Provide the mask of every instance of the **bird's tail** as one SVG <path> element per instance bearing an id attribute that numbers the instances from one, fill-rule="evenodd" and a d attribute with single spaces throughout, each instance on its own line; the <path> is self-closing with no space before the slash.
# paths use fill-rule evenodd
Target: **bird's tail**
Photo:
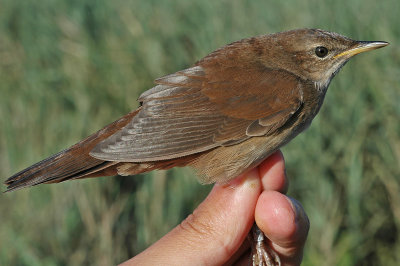
<path id="1" fill-rule="evenodd" d="M 8 186 L 6 192 L 15 190 L 44 183 L 56 183 L 71 179 L 82 178 L 93 176 L 96 176 L 96 172 L 102 172 L 104 173 L 107 168 L 116 168 L 112 165 L 118 164 L 115 162 L 100 160 L 92 157 L 88 154 L 94 147 L 98 143 L 114 133 L 126 125 L 140 110 L 140 108 L 134 111 L 133 111 L 83 140 L 67 149 L 60 152 L 29 167 L 8 178 L 4 183 Z"/>

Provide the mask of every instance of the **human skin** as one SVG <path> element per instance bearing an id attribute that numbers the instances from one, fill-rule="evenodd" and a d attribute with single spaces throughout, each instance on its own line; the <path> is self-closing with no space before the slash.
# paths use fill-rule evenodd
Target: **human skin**
<path id="1" fill-rule="evenodd" d="M 309 226 L 308 218 L 299 202 L 285 195 L 288 188 L 288 180 L 285 173 L 284 159 L 281 152 L 277 151 L 256 168 L 226 184 L 216 184 L 205 200 L 199 205 L 195 211 L 180 224 L 143 252 L 120 265 L 126 266 L 134 265 L 249 265 L 250 245 L 246 238 L 255 220 L 258 226 L 270 240 L 269 244 L 280 256 L 283 265 L 300 265 L 302 258 L 304 245 L 307 237 Z"/>

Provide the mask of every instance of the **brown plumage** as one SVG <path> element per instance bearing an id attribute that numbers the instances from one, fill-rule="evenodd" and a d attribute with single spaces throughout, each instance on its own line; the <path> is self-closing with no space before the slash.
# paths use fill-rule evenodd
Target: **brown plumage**
<path id="1" fill-rule="evenodd" d="M 52 183 L 72 179 L 110 175 L 131 175 L 158 169 L 166 169 L 177 166 L 191 166 L 198 172 L 200 181 L 206 183 L 227 181 L 255 166 L 273 152 L 288 142 L 307 127 L 320 109 L 327 88 L 332 78 L 350 57 L 358 53 L 386 46 L 386 42 L 358 42 L 337 34 L 320 30 L 302 29 L 244 39 L 220 48 L 199 61 L 192 67 L 156 80 L 156 86 L 145 92 L 138 98 L 142 106 L 71 147 L 20 172 L 6 180 L 7 190 L 11 190 L 43 183 Z"/>

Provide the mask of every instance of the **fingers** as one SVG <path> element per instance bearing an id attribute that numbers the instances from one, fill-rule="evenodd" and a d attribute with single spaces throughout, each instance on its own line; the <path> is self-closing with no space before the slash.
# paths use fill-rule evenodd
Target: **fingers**
<path id="1" fill-rule="evenodd" d="M 262 181 L 263 190 L 272 190 L 281 192 L 286 193 L 288 188 L 289 182 L 286 176 L 284 158 L 282 152 L 279 150 L 274 153 L 266 160 L 259 165 L 259 171 Z"/>
<path id="2" fill-rule="evenodd" d="M 279 150 L 272 155 L 257 168 L 225 185 L 216 184 L 211 192 L 195 212 L 169 233 L 145 251 L 128 261 L 123 265 L 191 265 L 195 264 L 218 265 L 226 263 L 231 264 L 236 261 L 244 263 L 248 262 L 248 242 L 244 241 L 255 219 L 259 227 L 271 241 L 270 245 L 278 252 L 284 265 L 299 265 L 302 258 L 302 250 L 308 233 L 309 221 L 301 205 L 296 201 L 284 195 L 288 187 L 288 181 L 286 177 L 283 156 Z"/>
<path id="3" fill-rule="evenodd" d="M 265 162 L 260 166 L 260 173 L 263 187 L 263 191 L 260 196 L 257 203 L 255 213 L 255 219 L 257 224 L 271 242 L 271 246 L 278 252 L 284 265 L 299 265 L 302 259 L 303 249 L 307 236 L 309 228 L 309 221 L 300 203 L 293 199 L 279 192 L 286 192 L 288 181 L 285 175 L 283 156 L 279 151 L 273 155 L 272 159 Z"/>
<path id="4" fill-rule="evenodd" d="M 126 265 L 166 265 L 170 264 L 179 265 L 197 264 L 214 265 L 219 265 L 224 263 L 230 259 L 239 248 L 244 241 L 254 221 L 254 211 L 261 189 L 261 185 L 258 170 L 254 169 L 245 175 L 235 180 L 230 185 L 215 185 L 212 191 L 199 207 L 194 212 L 194 213 L 155 244 L 134 258 L 128 261 Z"/>

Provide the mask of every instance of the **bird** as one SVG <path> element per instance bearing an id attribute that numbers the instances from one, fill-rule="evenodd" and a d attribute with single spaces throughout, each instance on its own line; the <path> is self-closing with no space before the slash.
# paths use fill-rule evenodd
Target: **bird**
<path id="1" fill-rule="evenodd" d="M 156 85 L 140 95 L 138 108 L 74 145 L 15 174 L 5 181 L 8 191 L 45 183 L 56 183 L 68 180 L 102 176 L 134 175 L 155 170 L 189 166 L 194 169 L 200 182 L 204 184 L 225 183 L 255 167 L 271 154 L 286 144 L 309 126 L 321 107 L 331 80 L 352 57 L 360 53 L 387 46 L 387 41 L 357 41 L 336 33 L 318 29 L 297 29 L 277 33 L 246 38 L 226 45 L 210 53 L 190 67 L 154 80 Z"/>

